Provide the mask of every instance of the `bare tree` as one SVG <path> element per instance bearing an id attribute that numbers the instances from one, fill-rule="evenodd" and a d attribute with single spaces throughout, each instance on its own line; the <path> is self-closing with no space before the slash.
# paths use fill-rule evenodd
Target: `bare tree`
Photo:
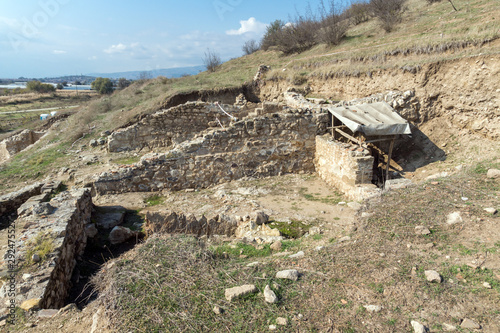
<path id="1" fill-rule="evenodd" d="M 209 72 L 215 72 L 222 63 L 222 61 L 220 55 L 214 51 L 209 49 L 205 52 L 203 59 L 203 62 Z"/>
<path id="2" fill-rule="evenodd" d="M 249 41 L 245 42 L 242 48 L 243 51 L 245 55 L 249 55 L 259 50 L 260 49 L 260 45 L 258 44 L 256 40 L 252 39 L 253 40 L 247 40 Z"/>
<path id="3" fill-rule="evenodd" d="M 387 32 L 389 32 L 393 30 L 396 24 L 400 22 L 402 18 L 402 14 L 405 8 L 404 3 L 405 5 L 406 0 L 370 0 L 370 6 L 372 10 L 375 17 L 379 18 L 382 24 L 382 28 Z"/>

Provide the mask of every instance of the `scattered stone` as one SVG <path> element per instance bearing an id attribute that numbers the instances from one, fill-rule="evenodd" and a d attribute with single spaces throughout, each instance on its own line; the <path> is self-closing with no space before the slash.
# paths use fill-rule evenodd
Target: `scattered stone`
<path id="1" fill-rule="evenodd" d="M 427 330 L 425 326 L 420 323 L 416 321 L 411 321 L 411 324 L 415 333 L 425 333 Z"/>
<path id="2" fill-rule="evenodd" d="M 230 302 L 234 299 L 251 293 L 255 293 L 259 291 L 258 290 L 255 285 L 242 285 L 244 286 L 240 286 L 226 289 L 225 292 L 225 298 Z"/>
<path id="3" fill-rule="evenodd" d="M 315 251 L 320 251 L 325 248 L 324 247 L 324 246 L 317 246 L 315 249 Z"/>
<path id="4" fill-rule="evenodd" d="M 98 145 L 98 144 L 97 140 L 93 139 L 91 140 L 90 141 L 90 146 L 93 147 L 97 147 Z"/>
<path id="5" fill-rule="evenodd" d="M 439 273 L 433 270 L 427 270 L 424 272 L 426 277 L 427 281 L 432 282 L 436 282 L 440 283 L 442 282 L 442 278 Z"/>
<path id="6" fill-rule="evenodd" d="M 98 233 L 98 231 L 94 223 L 91 223 L 85 227 L 85 232 L 88 238 L 94 238 Z"/>
<path id="7" fill-rule="evenodd" d="M 265 213 L 262 211 L 256 211 L 254 214 L 254 218 L 255 222 L 257 225 L 261 225 L 267 223 L 269 219 L 269 216 Z"/>
<path id="8" fill-rule="evenodd" d="M 339 202 L 338 205 L 346 205 L 346 202 L 342 201 L 343 202 Z"/>
<path id="9" fill-rule="evenodd" d="M 136 233 L 132 231 L 128 228 L 120 226 L 115 226 L 111 231 L 109 235 L 109 239 L 112 245 L 113 244 L 114 245 L 122 243 L 126 241 L 136 235 Z"/>
<path id="10" fill-rule="evenodd" d="M 449 225 L 453 225 L 459 223 L 461 223 L 463 220 L 461 216 L 460 212 L 452 212 L 454 213 L 450 213 L 447 217 L 447 224 Z"/>
<path id="11" fill-rule="evenodd" d="M 446 331 L 451 332 L 456 330 L 456 326 L 450 324 L 444 323 L 441 325 L 443 326 L 443 330 Z"/>
<path id="12" fill-rule="evenodd" d="M 273 331 L 277 329 L 277 326 L 275 325 L 269 325 L 269 330 Z"/>
<path id="13" fill-rule="evenodd" d="M 485 283 L 484 281 L 483 286 L 488 289 L 492 289 L 492 287 L 490 283 L 486 282 Z"/>
<path id="14" fill-rule="evenodd" d="M 500 178 L 500 170 L 498 169 L 489 169 L 487 172 L 487 177 L 491 179 Z"/>
<path id="15" fill-rule="evenodd" d="M 347 203 L 347 206 L 353 209 L 354 210 L 359 210 L 363 207 L 362 206 L 360 203 L 356 202 L 351 202 Z"/>
<path id="16" fill-rule="evenodd" d="M 468 329 L 480 329 L 481 327 L 478 323 L 474 322 L 474 321 L 467 318 L 464 318 L 460 326 L 461 328 Z"/>
<path id="17" fill-rule="evenodd" d="M 272 304 L 278 302 L 278 298 L 274 292 L 269 286 L 270 285 L 266 285 L 264 292 L 265 301 Z"/>
<path id="18" fill-rule="evenodd" d="M 349 236 L 345 236 L 341 238 L 338 240 L 339 243 L 349 241 L 351 240 L 351 237 Z"/>
<path id="19" fill-rule="evenodd" d="M 294 254 L 289 256 L 289 258 L 294 259 L 302 258 L 306 255 L 305 254 L 303 251 L 300 251 Z"/>
<path id="20" fill-rule="evenodd" d="M 96 313 L 93 316 L 93 320 L 90 333 L 94 333 L 97 332 L 99 319 L 100 314 L 101 310 L 102 309 L 98 309 Z"/>
<path id="21" fill-rule="evenodd" d="M 498 212 L 497 209 L 493 208 L 485 208 L 484 210 L 488 213 L 493 215 L 497 213 Z"/>
<path id="22" fill-rule="evenodd" d="M 30 299 L 23 302 L 20 306 L 20 308 L 26 311 L 34 310 L 39 308 L 40 298 L 36 298 L 38 299 Z"/>
<path id="23" fill-rule="evenodd" d="M 63 314 L 72 311 L 80 311 L 75 303 L 70 303 L 59 310 L 59 314 Z"/>
<path id="24" fill-rule="evenodd" d="M 322 232 L 320 228 L 316 226 L 312 227 L 308 230 L 310 236 L 311 235 L 321 234 Z"/>
<path id="25" fill-rule="evenodd" d="M 42 309 L 44 310 L 40 310 L 37 315 L 39 319 L 40 318 L 51 318 L 58 314 L 59 312 L 59 310 L 55 309 Z"/>
<path id="26" fill-rule="evenodd" d="M 33 262 L 37 263 L 41 261 L 41 259 L 39 255 L 35 253 L 36 254 L 33 254 L 31 259 L 32 259 Z"/>
<path id="27" fill-rule="evenodd" d="M 282 242 L 278 240 L 271 244 L 270 249 L 277 252 L 281 250 L 282 246 Z"/>
<path id="28" fill-rule="evenodd" d="M 218 306 L 216 304 L 213 308 L 213 312 L 218 315 L 222 314 L 225 311 Z"/>
<path id="29" fill-rule="evenodd" d="M 382 307 L 378 305 L 365 305 L 363 306 L 367 311 L 371 312 L 375 312 L 376 313 L 381 311 L 382 309 Z"/>
<path id="30" fill-rule="evenodd" d="M 96 224 L 97 224 L 97 227 L 105 229 L 111 229 L 119 225 L 123 222 L 124 216 L 124 212 L 111 212 L 109 213 L 99 214 Z"/>
<path id="31" fill-rule="evenodd" d="M 292 270 L 286 270 L 280 271 L 276 273 L 276 278 L 294 280 L 292 281 L 297 281 L 300 275 L 298 271 L 294 269 L 290 269 Z"/>
<path id="32" fill-rule="evenodd" d="M 277 319 L 276 317 L 276 322 L 278 325 L 285 326 L 289 323 L 288 322 L 287 318 L 279 317 Z"/>
<path id="33" fill-rule="evenodd" d="M 24 325 L 26 328 L 30 328 L 35 327 L 35 324 L 30 322 L 29 322 Z"/>
<path id="34" fill-rule="evenodd" d="M 260 264 L 260 262 L 256 261 L 257 262 L 253 262 L 246 265 L 246 267 L 254 267 Z"/>
<path id="35" fill-rule="evenodd" d="M 431 234 L 431 232 L 427 227 L 421 226 L 416 226 L 415 229 L 415 233 L 418 235 L 426 235 Z"/>
<path id="36" fill-rule="evenodd" d="M 26 281 L 31 279 L 32 277 L 32 275 L 30 274 L 23 274 L 22 277 L 22 279 Z"/>

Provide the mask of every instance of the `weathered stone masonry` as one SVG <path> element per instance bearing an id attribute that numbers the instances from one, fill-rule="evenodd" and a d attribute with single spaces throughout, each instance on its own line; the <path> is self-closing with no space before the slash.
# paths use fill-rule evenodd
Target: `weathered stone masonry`
<path id="1" fill-rule="evenodd" d="M 222 123 L 227 125 L 230 119 L 217 106 L 212 103 L 196 102 L 188 102 L 188 103 L 173 107 L 167 110 L 163 110 L 146 117 L 137 123 L 114 132 L 108 138 L 108 148 L 109 152 L 115 152 L 139 149 L 145 149 L 149 150 L 160 147 L 168 147 L 175 143 L 183 142 L 194 137 L 194 135 L 210 127 L 215 127 L 219 126 L 217 119 Z M 239 109 L 233 106 L 223 105 L 224 110 L 237 116 Z"/>
<path id="2" fill-rule="evenodd" d="M 11 137 L 0 142 L 0 163 L 2 163 L 9 159 L 14 155 L 19 152 L 38 141 L 45 133 L 45 132 L 25 130 L 20 133 Z"/>
<path id="3" fill-rule="evenodd" d="M 371 184 L 373 172 L 374 157 L 370 155 L 369 150 L 350 143 L 345 143 L 334 140 L 330 135 L 316 136 L 316 148 L 315 167 L 317 172 L 322 179 L 330 185 L 345 193 L 347 196 L 357 200 L 370 195 L 370 191 L 376 191 L 376 187 Z"/>
<path id="4" fill-rule="evenodd" d="M 96 177 L 93 186 L 98 194 L 140 191 L 155 191 L 167 188 L 178 190 L 188 188 L 204 188 L 217 183 L 226 182 L 248 176 L 262 177 L 302 171 L 314 173 L 314 148 L 316 135 L 325 133 L 329 117 L 325 114 L 314 114 L 299 110 L 284 114 L 272 114 L 252 119 L 247 118 L 234 123 L 224 129 L 209 130 L 192 140 L 183 143 L 166 153 L 145 155 L 139 163 L 110 172 L 105 172 Z"/>
<path id="5" fill-rule="evenodd" d="M 16 301 L 20 304 L 27 300 L 39 300 L 39 308 L 59 308 L 64 306 L 71 284 L 71 277 L 78 258 L 82 255 L 87 243 L 86 227 L 91 221 L 92 204 L 90 188 L 61 192 L 49 202 L 42 202 L 23 212 L 15 222 L 17 227 L 21 232 L 16 239 L 16 256 L 20 267 L 26 263 L 28 250 L 34 248 L 35 238 L 43 236 L 52 241 L 55 250 L 48 255 L 47 259 L 40 263 L 36 263 L 36 273 L 21 276 L 17 276 L 16 293 Z M 5 293 L 0 289 L 0 302 L 6 302 Z"/>

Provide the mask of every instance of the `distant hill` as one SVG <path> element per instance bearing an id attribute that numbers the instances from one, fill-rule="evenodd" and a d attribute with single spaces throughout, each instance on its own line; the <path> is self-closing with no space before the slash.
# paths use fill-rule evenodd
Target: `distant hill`
<path id="1" fill-rule="evenodd" d="M 136 80 L 140 78 L 143 73 L 147 73 L 147 78 L 155 78 L 159 76 L 164 76 L 168 78 L 176 78 L 188 75 L 194 75 L 206 69 L 205 66 L 199 65 L 201 66 L 183 67 L 153 70 L 149 71 L 133 71 L 110 73 L 92 73 L 87 75 L 97 77 L 101 77 L 113 79 L 125 78 L 131 80 Z"/>

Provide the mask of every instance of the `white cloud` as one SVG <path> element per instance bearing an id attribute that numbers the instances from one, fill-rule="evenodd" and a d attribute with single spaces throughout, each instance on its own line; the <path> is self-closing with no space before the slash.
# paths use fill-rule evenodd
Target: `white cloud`
<path id="1" fill-rule="evenodd" d="M 231 35 L 242 35 L 248 33 L 254 33 L 259 34 L 263 33 L 266 29 L 267 28 L 267 24 L 258 21 L 253 17 L 252 17 L 247 20 L 244 20 L 240 21 L 240 28 L 237 30 L 230 30 L 226 31 L 226 34 Z"/>
<path id="2" fill-rule="evenodd" d="M 67 52 L 63 50 L 53 50 L 53 54 L 66 54 Z"/>
<path id="3" fill-rule="evenodd" d="M 17 29 L 22 25 L 15 19 L 14 19 L 6 17 L 0 17 L 0 25 L 4 25 L 12 29 Z"/>
<path id="4" fill-rule="evenodd" d="M 104 52 L 109 54 L 122 53 L 126 51 L 128 47 L 125 45 L 121 43 L 114 45 L 112 45 L 108 48 L 104 50 Z"/>

